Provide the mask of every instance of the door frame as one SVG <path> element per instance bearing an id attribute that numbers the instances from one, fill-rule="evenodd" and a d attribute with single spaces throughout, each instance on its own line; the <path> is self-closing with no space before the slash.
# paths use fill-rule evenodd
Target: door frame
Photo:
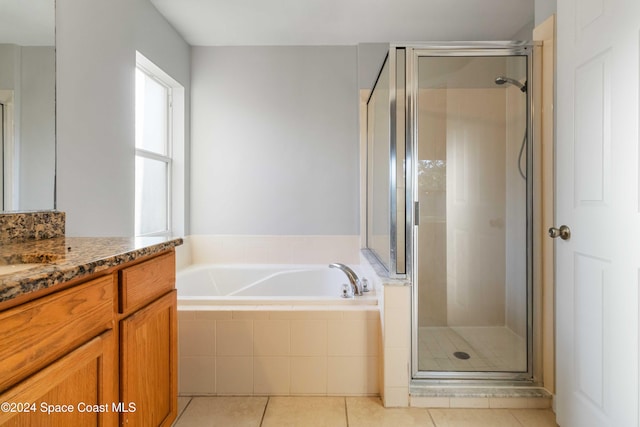
<path id="1" fill-rule="evenodd" d="M 547 230 L 555 224 L 555 86 L 556 18 L 554 14 L 533 29 L 533 39 L 542 43 L 541 63 L 540 112 L 540 187 L 541 191 L 539 209 L 534 215 L 538 214 L 540 218 L 540 229 L 536 236 L 541 253 L 535 268 L 541 272 L 539 279 L 540 292 L 534 296 L 534 304 L 539 303 L 542 311 L 540 318 L 534 325 L 541 331 L 539 341 L 533 344 L 539 346 L 541 354 L 539 371 L 541 375 L 541 381 L 545 389 L 551 393 L 555 393 L 555 279 L 554 244 L 552 239 L 548 237 Z"/>

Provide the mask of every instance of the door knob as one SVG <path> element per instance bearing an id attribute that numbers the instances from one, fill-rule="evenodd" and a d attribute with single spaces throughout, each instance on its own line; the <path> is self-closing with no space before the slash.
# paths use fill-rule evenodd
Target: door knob
<path id="1" fill-rule="evenodd" d="M 551 238 L 555 238 L 559 237 L 563 240 L 568 240 L 571 236 L 571 231 L 569 227 L 565 225 L 563 225 L 558 228 L 553 227 L 549 228 L 548 233 Z"/>

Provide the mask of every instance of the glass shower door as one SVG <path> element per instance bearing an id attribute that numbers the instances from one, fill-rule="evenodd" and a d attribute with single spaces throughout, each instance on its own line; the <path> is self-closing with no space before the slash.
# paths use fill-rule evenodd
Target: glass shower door
<path id="1" fill-rule="evenodd" d="M 414 279 L 415 287 L 417 363 L 418 377 L 456 377 L 465 372 L 467 377 L 483 377 L 482 373 L 526 373 L 530 371 L 530 317 L 528 267 L 528 162 L 527 123 L 528 112 L 527 75 L 527 56 L 434 56 L 416 54 L 414 72 L 414 200 L 418 202 L 414 220 Z"/>

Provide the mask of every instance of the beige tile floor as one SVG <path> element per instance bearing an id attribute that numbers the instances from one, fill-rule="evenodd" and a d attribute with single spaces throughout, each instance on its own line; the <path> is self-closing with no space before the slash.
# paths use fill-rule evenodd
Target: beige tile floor
<path id="1" fill-rule="evenodd" d="M 186 397 L 180 397 L 179 402 L 179 416 L 174 427 L 203 427 L 216 426 L 233 427 L 237 426 L 270 427 L 407 427 L 413 426 L 432 427 L 556 427 L 555 416 L 551 410 L 546 409 L 435 409 L 413 408 L 383 408 L 378 397 Z"/>

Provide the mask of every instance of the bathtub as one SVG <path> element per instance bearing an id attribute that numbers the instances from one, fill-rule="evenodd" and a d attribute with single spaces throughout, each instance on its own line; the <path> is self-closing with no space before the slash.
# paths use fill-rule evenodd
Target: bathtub
<path id="1" fill-rule="evenodd" d="M 349 281 L 343 272 L 324 265 L 192 265 L 177 272 L 178 306 L 179 394 L 184 396 L 203 395 L 351 395 L 374 396 L 380 394 L 379 383 L 381 336 L 380 316 L 377 297 L 374 291 L 348 299 L 340 297 L 341 286 Z M 360 271 L 354 268 L 360 278 Z"/>
<path id="2" fill-rule="evenodd" d="M 349 283 L 346 275 L 340 270 L 324 265 L 193 265 L 177 272 L 176 281 L 179 308 L 187 306 L 228 305 L 287 305 L 294 304 L 317 305 L 377 305 L 377 297 L 374 290 L 352 298 L 344 298 L 340 296 L 343 283 Z M 353 270 L 361 277 L 357 268 Z"/>

